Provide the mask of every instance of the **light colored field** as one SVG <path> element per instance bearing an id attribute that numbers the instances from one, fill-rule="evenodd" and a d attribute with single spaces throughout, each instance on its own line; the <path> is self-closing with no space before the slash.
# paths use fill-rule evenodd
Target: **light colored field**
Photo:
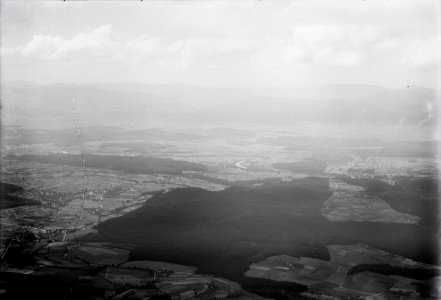
<path id="1" fill-rule="evenodd" d="M 315 285 L 319 291 L 322 285 L 335 286 L 330 290 L 355 293 L 360 295 L 373 294 L 387 291 L 392 286 L 408 285 L 413 280 L 408 278 L 397 276 L 386 276 L 368 272 L 363 272 L 352 276 L 348 282 L 347 273 L 353 266 L 361 264 L 387 264 L 400 267 L 409 267 L 410 264 L 415 267 L 431 269 L 439 267 L 413 262 L 409 263 L 409 259 L 396 255 L 365 245 L 329 245 L 328 249 L 331 257 L 329 261 L 305 257 L 294 257 L 283 255 L 269 257 L 262 261 L 252 264 L 244 275 L 251 277 L 264 278 L 277 281 L 293 282 L 306 285 L 313 290 Z"/>
<path id="2" fill-rule="evenodd" d="M 366 292 L 376 293 L 380 293 L 388 289 L 393 286 L 393 280 L 387 280 L 387 276 L 380 275 L 375 273 L 367 272 L 361 272 L 363 273 L 358 273 L 350 277 L 350 279 L 353 283 L 352 287 Z"/>
<path id="3" fill-rule="evenodd" d="M 281 271 L 274 268 L 270 270 L 266 271 L 253 269 L 246 271 L 244 275 L 250 277 L 263 278 L 277 281 L 298 283 L 309 286 L 320 283 L 321 280 L 308 277 L 309 276 L 302 275 L 295 271 Z"/>
<path id="4" fill-rule="evenodd" d="M 107 275 L 107 279 L 115 283 L 128 284 L 134 286 L 140 286 L 145 285 L 146 281 L 144 278 L 141 278 L 126 274 L 119 274 L 113 273 Z"/>
<path id="5" fill-rule="evenodd" d="M 330 179 L 329 181 L 331 190 L 333 194 L 326 200 L 320 210 L 323 216 L 330 221 L 345 221 L 368 222 L 381 222 L 398 223 L 415 224 L 419 222 L 420 218 L 414 215 L 398 212 L 391 208 L 387 202 L 379 198 L 369 197 L 364 193 L 365 189 L 359 186 L 349 184 L 337 179 Z"/>
<path id="6" fill-rule="evenodd" d="M 172 270 L 175 272 L 188 273 L 192 273 L 196 272 L 197 268 L 195 267 L 189 266 L 170 263 L 158 261 L 150 261 L 147 260 L 143 261 L 133 261 L 127 262 L 121 265 L 122 268 L 136 268 L 154 270 L 156 271 L 161 270 Z"/>
<path id="7" fill-rule="evenodd" d="M 107 247 L 103 246 L 82 245 L 72 250 L 72 254 L 80 259 L 92 264 L 101 265 L 117 265 L 127 261 L 129 255 L 129 251 L 124 249 Z"/>
<path id="8" fill-rule="evenodd" d="M 66 248 L 71 244 L 67 242 L 54 242 L 47 244 L 45 247 L 45 248 L 50 249 L 62 249 Z"/>
<path id="9" fill-rule="evenodd" d="M 234 167 L 229 167 L 227 168 L 222 168 L 216 169 L 215 173 L 205 173 L 204 175 L 215 178 L 232 182 L 237 181 L 260 180 L 271 178 L 279 178 L 286 181 L 302 178 L 310 176 L 306 174 L 299 174 L 293 173 L 289 171 L 279 171 L 271 169 L 258 171 L 246 170 L 241 169 Z"/>

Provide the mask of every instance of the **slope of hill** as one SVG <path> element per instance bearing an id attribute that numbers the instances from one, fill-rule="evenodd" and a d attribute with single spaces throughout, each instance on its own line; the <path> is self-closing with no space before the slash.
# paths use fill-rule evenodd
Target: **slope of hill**
<path id="1" fill-rule="evenodd" d="M 121 126 L 135 121 L 144 122 L 154 119 L 169 119 L 185 112 L 185 106 L 180 105 L 171 99 L 147 93 L 125 92 L 80 86 L 60 85 L 42 85 L 17 83 L 13 85 L 3 84 L 2 95 L 2 114 L 3 124 L 12 125 L 19 125 L 30 128 L 42 128 L 51 129 L 72 127 L 74 120 L 73 104 L 72 99 L 74 94 L 76 100 L 75 109 L 83 126 L 92 126 L 103 125 L 112 126 L 116 125 Z"/>
<path id="2" fill-rule="evenodd" d="M 325 246 L 329 244 L 348 244 L 365 243 L 381 249 L 420 261 L 434 263 L 437 259 L 437 241 L 435 228 L 403 224 L 342 222 L 329 222 L 320 214 L 319 209 L 330 194 L 328 179 L 323 178 L 307 178 L 285 183 L 271 183 L 256 187 L 232 187 L 216 193 L 194 188 L 178 189 L 153 197 L 141 208 L 118 218 L 107 221 L 98 226 L 99 234 L 86 237 L 85 240 L 108 241 L 139 245 L 131 253 L 131 260 L 140 260 L 144 259 L 165 261 L 196 266 L 200 272 L 213 274 L 240 281 L 244 272 L 252 262 L 259 261 L 270 255 L 286 254 L 293 256 L 304 256 L 329 259 L 329 255 Z"/>
<path id="3" fill-rule="evenodd" d="M 15 193 L 19 192 L 23 192 L 24 190 L 23 188 L 16 185 L 0 182 L 0 209 L 4 209 L 27 205 L 38 205 L 41 203 L 35 200 L 29 199 L 28 199 L 16 196 Z"/>
<path id="4" fill-rule="evenodd" d="M 400 212 L 412 214 L 421 217 L 423 223 L 434 223 L 438 227 L 439 221 L 438 215 L 439 211 L 438 191 L 439 181 L 433 178 L 397 178 L 393 186 L 377 178 L 353 179 L 346 176 L 341 179 L 349 183 L 362 186 L 366 189 L 366 193 L 371 196 L 380 198 L 387 202 L 392 208 Z"/>

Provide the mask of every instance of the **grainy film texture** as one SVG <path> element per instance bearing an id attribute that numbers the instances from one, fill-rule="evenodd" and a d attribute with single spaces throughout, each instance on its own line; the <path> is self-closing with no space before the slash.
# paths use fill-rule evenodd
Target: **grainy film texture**
<path id="1" fill-rule="evenodd" d="M 315 0 L 308 1 L 1 1 L 1 50 L 0 297 L 4 299 L 117 299 L 121 300 L 172 299 L 369 299 L 439 299 L 440 293 L 439 225 L 440 57 L 440 3 L 436 1 Z"/>

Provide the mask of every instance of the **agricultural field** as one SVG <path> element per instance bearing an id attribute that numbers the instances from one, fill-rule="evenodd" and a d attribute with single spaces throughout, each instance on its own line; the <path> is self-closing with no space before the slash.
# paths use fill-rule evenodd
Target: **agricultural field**
<path id="1" fill-rule="evenodd" d="M 106 246 L 105 244 L 82 244 L 77 247 L 71 250 L 71 254 L 76 257 L 90 264 L 95 265 L 118 265 L 122 263 L 126 262 L 129 256 L 129 250 L 118 248 Z"/>
<path id="2" fill-rule="evenodd" d="M 1 178 L 3 184 L 15 185 L 21 189 L 14 191 L 14 197 L 28 199 L 28 205 L 14 205 L 0 210 L 0 216 L 3 232 L 2 238 L 8 238 L 8 232 L 12 233 L 24 226 L 31 226 L 41 231 L 54 232 L 63 231 L 67 229 L 78 229 L 83 231 L 74 233 L 70 231 L 68 236 L 77 237 L 82 233 L 87 233 L 90 228 L 98 223 L 124 214 L 138 208 L 150 198 L 155 193 L 179 187 L 192 186 L 215 190 L 224 189 L 223 185 L 210 182 L 184 175 L 154 174 L 136 174 L 106 169 L 100 169 L 88 167 L 86 175 L 81 167 L 58 164 L 52 164 L 30 161 L 25 161 L 2 157 L 1 164 L 2 169 Z"/>
<path id="3" fill-rule="evenodd" d="M 333 194 L 323 204 L 321 211 L 322 215 L 331 221 L 337 221 L 341 222 L 345 221 L 366 222 L 375 222 L 398 223 L 417 224 L 420 219 L 418 216 L 398 212 L 391 208 L 387 202 L 377 197 L 373 197 L 366 194 L 366 190 L 363 186 L 352 185 L 338 179 L 330 179 L 329 184 Z"/>
<path id="4" fill-rule="evenodd" d="M 433 245 L 436 223 L 433 214 L 436 209 L 436 170 L 433 156 L 425 155 L 420 157 L 390 156 L 390 144 L 377 139 L 359 140 L 356 136 L 346 139 L 330 136 L 324 137 L 313 128 L 281 128 L 277 130 L 246 128 L 236 132 L 217 128 L 191 129 L 175 134 L 148 130 L 136 133 L 128 141 L 110 133 L 104 140 L 85 140 L 86 171 L 81 165 L 78 142 L 74 139 L 60 143 L 25 144 L 19 143 L 2 146 L 1 169 L 1 183 L 15 187 L 6 195 L 30 201 L 0 209 L 0 219 L 2 226 L 2 249 L 6 248 L 11 239 L 24 240 L 17 232 L 31 232 L 37 241 L 47 241 L 47 245 L 29 250 L 37 265 L 27 264 L 15 266 L 19 272 L 45 274 L 41 269 L 55 268 L 96 269 L 98 280 L 109 280 L 113 286 L 126 285 L 128 289 L 115 298 L 135 297 L 150 297 L 159 293 L 180 297 L 207 299 L 232 295 L 238 299 L 283 298 L 285 294 L 322 299 L 320 293 L 336 299 L 347 296 L 368 297 L 380 292 L 395 296 L 421 292 L 430 280 L 436 280 L 438 273 Z M 297 136 L 296 132 L 309 132 L 311 137 Z M 13 243 L 9 255 L 14 255 L 17 247 Z M 151 140 L 142 139 L 143 134 L 151 135 Z M 82 280 L 96 280 L 86 274 Z M 152 164 L 144 171 L 142 164 Z M 410 278 L 409 270 L 418 275 Z M 35 137 L 47 141 L 48 137 Z"/>
<path id="5" fill-rule="evenodd" d="M 197 269 L 194 267 L 176 264 L 164 262 L 156 261 L 150 261 L 144 260 L 146 261 L 130 261 L 125 263 L 120 266 L 124 268 L 125 268 L 148 269 L 156 271 L 165 270 L 170 270 L 176 273 L 186 273 L 191 274 L 195 273 Z"/>
<path id="6" fill-rule="evenodd" d="M 330 260 L 323 260 L 305 257 L 295 257 L 283 255 L 269 257 L 262 261 L 251 264 L 244 275 L 249 277 L 262 278 L 278 281 L 291 282 L 302 284 L 308 286 L 308 291 L 318 293 L 327 290 L 334 290 L 333 294 L 340 291 L 346 293 L 359 296 L 394 293 L 417 294 L 423 283 L 422 279 L 433 277 L 440 270 L 439 266 L 424 264 L 364 245 L 333 245 L 328 247 L 330 255 Z M 356 270 L 360 266 L 364 266 L 367 270 Z"/>

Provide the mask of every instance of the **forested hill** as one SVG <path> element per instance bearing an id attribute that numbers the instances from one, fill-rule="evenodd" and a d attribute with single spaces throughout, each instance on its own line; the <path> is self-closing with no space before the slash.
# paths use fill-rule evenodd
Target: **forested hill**
<path id="1" fill-rule="evenodd" d="M 329 258 L 325 245 L 334 244 L 350 244 L 363 243 L 419 261 L 434 263 L 437 259 L 436 230 L 428 226 L 421 226 L 402 224 L 357 222 L 329 222 L 319 212 L 321 205 L 330 195 L 328 179 L 311 177 L 284 183 L 270 183 L 255 187 L 232 187 L 222 191 L 214 192 L 194 188 L 176 189 L 164 194 L 156 195 L 142 207 L 121 217 L 106 221 L 98 226 L 99 234 L 88 236 L 86 240 L 126 243 L 138 245 L 131 253 L 132 260 L 151 259 L 197 266 L 200 272 L 220 275 L 235 280 L 240 280 L 243 273 L 251 263 L 263 259 L 267 256 L 281 254 L 315 257 L 325 259 Z"/>

